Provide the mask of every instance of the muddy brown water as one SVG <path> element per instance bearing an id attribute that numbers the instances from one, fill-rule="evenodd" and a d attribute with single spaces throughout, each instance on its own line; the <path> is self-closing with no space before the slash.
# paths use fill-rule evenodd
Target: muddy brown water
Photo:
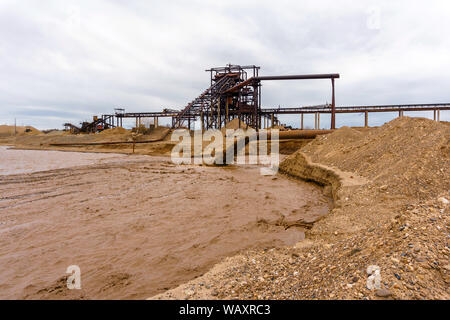
<path id="1" fill-rule="evenodd" d="M 39 150 L 25 150 L 15 149 L 5 146 L 0 146 L 0 175 L 5 175 L 27 173 L 65 168 L 75 166 L 99 163 L 102 163 L 120 158 L 126 157 L 126 155 L 115 154 L 97 153 L 68 152 Z"/>
<path id="2" fill-rule="evenodd" d="M 315 220 L 329 211 L 330 201 L 317 186 L 283 176 L 260 176 L 258 166 L 234 167 L 179 166 L 172 164 L 169 158 L 86 153 L 6 150 L 2 146 L 0 153 L 2 173 L 0 177 L 0 299 L 143 299 L 177 286 L 204 273 L 223 258 L 250 248 L 268 248 L 294 244 L 304 238 L 303 230 L 295 227 L 285 230 L 280 221 Z M 79 265 L 81 272 L 81 290 L 69 290 L 66 286 L 66 270 L 69 265 Z M 23 161 L 20 166 L 13 166 L 4 161 L 17 157 Z M 27 173 L 4 174 L 22 172 L 24 167 Z M 50 167 L 41 163 L 53 163 Z"/>

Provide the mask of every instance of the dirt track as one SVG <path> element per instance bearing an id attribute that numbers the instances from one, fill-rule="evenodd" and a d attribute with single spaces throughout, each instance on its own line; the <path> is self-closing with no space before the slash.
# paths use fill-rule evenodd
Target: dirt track
<path id="1" fill-rule="evenodd" d="M 198 166 L 174 166 L 168 158 L 121 156 L 105 163 L 17 175 L 0 176 L 0 299 L 59 299 L 78 298 L 93 299 L 146 298 L 174 287 L 204 273 L 226 256 L 231 256 L 245 249 L 292 245 L 304 237 L 302 230 L 296 227 L 284 229 L 299 220 L 311 221 L 329 212 L 329 199 L 323 196 L 320 187 L 281 176 L 276 178 L 259 175 L 258 168 L 225 168 Z M 82 290 L 67 290 L 65 284 L 66 268 L 73 263 L 81 267 Z"/>

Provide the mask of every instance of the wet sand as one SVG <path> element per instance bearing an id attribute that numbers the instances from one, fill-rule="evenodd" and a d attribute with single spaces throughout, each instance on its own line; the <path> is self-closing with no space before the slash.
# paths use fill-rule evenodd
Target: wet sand
<path id="1" fill-rule="evenodd" d="M 37 150 L 33 151 L 16 149 L 12 149 L 6 146 L 0 146 L 0 175 L 4 175 L 26 173 L 71 167 L 75 166 L 99 163 L 105 163 L 105 162 L 125 157 L 127 155 L 111 154 L 68 152 Z"/>
<path id="2" fill-rule="evenodd" d="M 239 167 L 178 166 L 171 163 L 169 158 L 157 157 L 35 151 L 15 151 L 27 153 L 20 156 L 27 163 L 17 167 L 35 171 L 43 169 L 35 160 L 47 158 L 54 165 L 52 170 L 8 175 L 0 175 L 0 299 L 144 299 L 200 276 L 225 257 L 249 248 L 268 248 L 293 244 L 304 238 L 303 230 L 297 227 L 285 228 L 298 220 L 313 221 L 328 212 L 329 201 L 317 186 L 283 176 L 261 176 L 257 166 Z M 67 290 L 65 269 L 70 265 L 78 265 L 81 270 L 81 290 Z M 61 157 L 73 157 L 70 161 L 62 161 L 65 168 L 57 169 Z"/>

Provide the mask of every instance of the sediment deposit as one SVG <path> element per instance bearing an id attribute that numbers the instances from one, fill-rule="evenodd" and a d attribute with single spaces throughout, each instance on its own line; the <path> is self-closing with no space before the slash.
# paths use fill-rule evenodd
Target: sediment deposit
<path id="1" fill-rule="evenodd" d="M 450 268 L 449 259 L 449 209 L 448 202 L 450 198 L 449 153 L 450 127 L 444 124 L 425 119 L 403 117 L 363 133 L 349 128 L 342 128 L 329 135 L 319 137 L 286 159 L 280 166 L 283 172 L 303 179 L 314 180 L 325 185 L 324 191 L 334 196 L 334 209 L 315 224 L 306 234 L 306 239 L 294 246 L 267 250 L 253 250 L 225 260 L 202 277 L 154 298 L 285 299 L 449 299 Z M 381 288 L 372 290 L 367 289 L 368 266 L 378 266 L 381 274 Z"/>
<path id="2" fill-rule="evenodd" d="M 188 165 L 176 166 L 167 158 L 129 155 L 80 154 L 63 152 L 61 159 L 77 157 L 81 159 L 92 155 L 92 164 L 22 174 L 0 175 L 0 299 L 140 299 L 168 290 L 203 274 L 224 258 L 251 248 L 268 248 L 292 245 L 304 238 L 304 228 L 296 222 L 311 223 L 328 212 L 330 199 L 322 195 L 321 188 L 286 177 L 260 176 L 258 167 L 225 168 Z M 66 268 L 71 265 L 78 265 L 81 270 L 81 290 L 68 290 L 66 286 Z M 44 151 L 11 150 L 23 155 L 29 169 L 36 164 L 33 159 Z M 58 157 L 58 152 L 52 152 L 48 156 Z"/>

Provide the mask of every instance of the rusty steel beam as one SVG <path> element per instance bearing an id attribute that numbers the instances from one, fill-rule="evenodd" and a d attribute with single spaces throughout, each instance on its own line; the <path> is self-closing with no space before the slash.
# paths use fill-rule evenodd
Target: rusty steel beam
<path id="1" fill-rule="evenodd" d="M 180 111 L 171 111 L 169 112 L 138 112 L 128 113 L 116 114 L 115 116 L 119 118 L 137 118 L 142 117 L 140 118 L 151 117 L 174 117 L 178 115 Z"/>
<path id="2" fill-rule="evenodd" d="M 249 79 L 242 82 L 230 88 L 223 93 L 226 93 L 234 92 L 241 88 L 251 84 L 256 80 L 253 77 Z"/>
<path id="3" fill-rule="evenodd" d="M 252 77 L 247 80 L 242 82 L 227 90 L 225 93 L 234 92 L 243 87 L 251 84 L 254 82 L 262 81 L 281 80 L 301 80 L 324 79 L 333 79 L 340 78 L 340 74 L 311 74 L 307 75 L 293 75 L 271 76 L 262 76 Z"/>
<path id="4" fill-rule="evenodd" d="M 307 75 L 291 75 L 271 76 L 260 76 L 253 78 L 256 80 L 266 81 L 267 80 L 302 80 L 323 79 L 335 79 L 340 78 L 340 74 L 309 74 Z"/>
<path id="5" fill-rule="evenodd" d="M 422 111 L 445 110 L 450 110 L 450 103 L 438 103 L 436 104 L 420 104 L 398 105 L 390 105 L 368 106 L 343 106 L 335 107 L 335 113 L 353 113 L 374 112 L 387 112 L 410 111 Z M 321 113 L 332 113 L 332 108 L 331 104 L 326 106 L 312 107 L 284 108 L 265 108 L 261 110 L 261 113 L 266 114 L 298 114 Z"/>

